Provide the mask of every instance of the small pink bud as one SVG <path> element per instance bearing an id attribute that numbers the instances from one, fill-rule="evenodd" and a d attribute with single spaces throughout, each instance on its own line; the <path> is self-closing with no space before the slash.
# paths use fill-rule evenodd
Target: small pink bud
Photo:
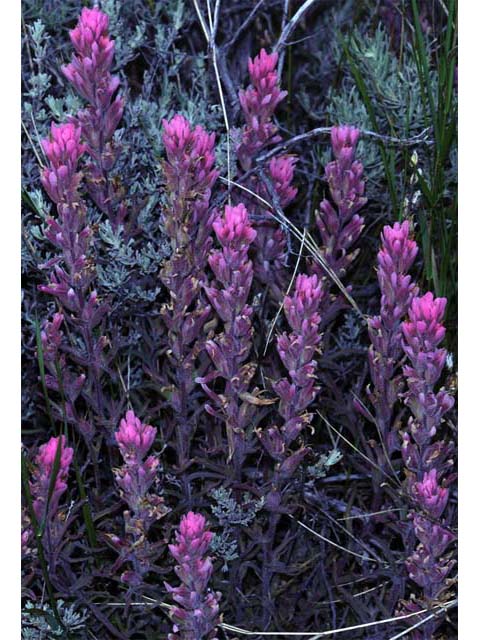
<path id="1" fill-rule="evenodd" d="M 129 410 L 126 414 L 125 418 L 121 420 L 119 430 L 114 434 L 125 462 L 128 464 L 136 462 L 141 462 L 151 447 L 156 437 L 156 429 L 152 426 L 143 424 L 135 415 L 133 411 Z"/>

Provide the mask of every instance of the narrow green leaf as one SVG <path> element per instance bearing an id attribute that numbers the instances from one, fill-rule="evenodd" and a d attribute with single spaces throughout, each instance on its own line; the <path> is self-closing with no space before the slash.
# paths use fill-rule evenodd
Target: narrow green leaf
<path id="1" fill-rule="evenodd" d="M 90 545 L 93 549 L 97 547 L 97 542 L 96 533 L 91 512 L 90 504 L 86 493 L 85 488 L 77 461 L 75 456 L 74 461 L 76 475 L 80 496 L 84 502 L 82 509 Z"/>
<path id="2" fill-rule="evenodd" d="M 44 358 L 40 327 L 37 316 L 35 320 L 36 348 L 37 346 L 37 357 L 43 394 L 45 399 L 47 414 L 53 430 L 58 435 L 51 411 L 51 407 L 46 383 Z"/>
<path id="3" fill-rule="evenodd" d="M 40 529 L 33 506 L 33 502 L 30 488 L 25 456 L 21 454 L 21 474 L 23 490 L 26 501 L 31 523 L 34 531 L 34 535 L 38 552 L 38 556 L 50 603 L 51 608 L 58 623 L 63 626 L 58 610 L 52 586 L 49 577 L 47 565 L 45 559 L 42 541 L 43 533 Z"/>

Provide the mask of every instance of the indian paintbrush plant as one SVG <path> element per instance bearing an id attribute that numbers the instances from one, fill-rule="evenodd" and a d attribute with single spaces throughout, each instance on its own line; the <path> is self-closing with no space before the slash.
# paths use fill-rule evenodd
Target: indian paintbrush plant
<path id="1" fill-rule="evenodd" d="M 447 299 L 434 297 L 431 292 L 412 298 L 407 320 L 402 323 L 403 348 L 408 360 L 403 370 L 407 383 L 405 402 L 411 412 L 403 437 L 402 450 L 406 476 L 405 485 L 414 507 L 409 515 L 413 522 L 413 534 L 406 546 L 412 553 L 405 562 L 409 577 L 421 590 L 421 594 L 403 605 L 408 612 L 430 607 L 432 602 L 438 601 L 443 593 L 449 589 L 450 583 L 447 579 L 455 563 L 451 552 L 444 553 L 456 537 L 451 527 L 451 510 L 445 513 L 448 504 L 451 485 L 455 477 L 452 471 L 452 444 L 437 437 L 444 415 L 453 407 L 454 399 L 444 388 L 434 391 L 445 364 L 447 351 L 439 346 L 445 335 L 445 328 L 442 323 Z M 429 620 L 421 629 L 415 632 L 415 638 L 425 640 L 431 637 L 440 623 L 436 620 Z"/>
<path id="2" fill-rule="evenodd" d="M 239 100 L 246 123 L 238 133 L 240 140 L 236 152 L 242 172 L 246 172 L 247 179 L 240 172 L 240 178 L 246 189 L 253 192 L 253 197 L 249 197 L 248 191 L 242 195 L 246 202 L 252 217 L 255 222 L 256 236 L 254 242 L 255 249 L 253 262 L 256 279 L 265 286 L 269 287 L 274 297 L 280 300 L 286 285 L 286 268 L 287 238 L 284 230 L 274 219 L 270 208 L 265 206 L 273 195 L 280 207 L 284 208 L 296 197 L 297 189 L 291 185 L 294 175 L 295 157 L 286 155 L 276 155 L 269 161 L 266 172 L 251 172 L 255 157 L 268 145 L 280 142 L 282 138 L 273 118 L 277 108 L 287 95 L 287 91 L 281 89 L 277 71 L 278 53 L 268 54 L 263 48 L 256 58 L 248 60 L 248 69 L 251 83 L 246 89 L 239 92 Z"/>
<path id="3" fill-rule="evenodd" d="M 254 397 L 258 390 L 250 390 L 250 384 L 256 369 L 255 364 L 248 361 L 252 345 L 253 327 L 251 322 L 252 308 L 248 303 L 253 276 L 253 266 L 248 257 L 249 248 L 257 235 L 249 220 L 248 211 L 242 203 L 234 207 L 227 205 L 223 217 L 218 216 L 212 225 L 222 249 L 213 251 L 209 257 L 209 264 L 215 276 L 214 280 L 205 290 L 212 307 L 223 324 L 223 332 L 206 342 L 205 346 L 214 366 L 214 371 L 197 380 L 214 404 L 206 404 L 206 411 L 225 423 L 228 446 L 228 461 L 233 460 L 235 478 L 241 480 L 241 469 L 247 453 L 251 451 L 253 435 L 251 423 L 255 407 Z M 218 378 L 225 380 L 223 393 L 217 393 L 207 385 Z"/>
<path id="4" fill-rule="evenodd" d="M 292 451 L 292 444 L 310 427 L 313 415 L 307 411 L 320 391 L 315 374 L 316 367 L 315 356 L 319 348 L 321 337 L 319 330 L 320 320 L 319 310 L 324 295 L 321 282 L 316 275 L 309 276 L 301 274 L 296 278 L 294 294 L 285 297 L 283 305 L 286 318 L 291 331 L 277 336 L 276 348 L 282 363 L 289 377 L 279 379 L 272 384 L 273 390 L 279 399 L 278 413 L 283 422 L 280 427 L 273 425 L 258 433 L 261 442 L 272 459 L 275 465 L 270 487 L 265 502 L 266 509 L 270 511 L 269 528 L 265 537 L 263 567 L 264 627 L 268 626 L 270 614 L 268 606 L 275 554 L 273 548 L 281 512 L 288 512 L 288 507 L 284 503 L 288 494 L 286 487 L 304 458 L 311 452 L 302 442 Z"/>
<path id="5" fill-rule="evenodd" d="M 108 34 L 109 20 L 107 15 L 95 7 L 91 9 L 83 7 L 78 24 L 70 33 L 70 38 L 75 50 L 72 62 L 62 67 L 63 74 L 87 104 L 73 119 L 81 129 L 89 159 L 85 167 L 85 174 L 89 193 L 100 211 L 106 214 L 114 228 L 123 223 L 127 212 L 126 206 L 122 199 L 121 189 L 113 184 L 111 172 L 117 158 L 118 150 L 112 137 L 122 117 L 124 106 L 124 98 L 116 93 L 120 85 L 120 77 L 110 74 L 115 51 L 115 44 Z"/>
<path id="6" fill-rule="evenodd" d="M 94 421 L 102 431 L 109 433 L 110 425 L 108 421 L 108 401 L 104 399 L 101 379 L 109 363 L 105 351 L 108 345 L 108 339 L 102 332 L 109 307 L 106 302 L 99 300 L 96 290 L 92 288 L 96 275 L 91 249 L 93 231 L 87 220 L 87 208 L 79 191 L 82 176 L 77 164 L 86 147 L 81 141 L 81 129 L 72 122 L 57 126 L 52 123 L 50 139 L 45 139 L 42 144 L 49 163 L 42 171 L 41 178 L 45 190 L 56 205 L 57 215 L 47 218 L 45 235 L 59 253 L 40 267 L 49 272 L 49 284 L 39 286 L 39 290 L 56 298 L 58 308 L 66 312 L 57 312 L 51 322 L 45 324 L 42 333 L 42 346 L 49 371 L 47 386 L 59 393 L 64 404 L 57 410 L 57 416 L 74 425 L 90 445 L 95 431 Z M 92 414 L 86 417 L 76 409 L 75 402 L 81 392 Z M 61 325 L 69 324 L 71 334 L 74 338 L 68 346 L 64 341 Z M 83 370 L 78 376 L 69 367 L 67 356 L 71 364 Z"/>
<path id="7" fill-rule="evenodd" d="M 170 584 L 165 584 L 171 599 L 176 603 L 171 610 L 170 615 L 174 623 L 173 632 L 168 635 L 169 640 L 218 640 L 216 625 L 220 622 L 219 607 L 219 601 L 222 594 L 213 592 L 207 587 L 213 571 L 212 560 L 207 554 L 213 535 L 206 527 L 205 518 L 200 514 L 190 512 L 181 520 L 176 537 L 176 544 L 169 545 L 169 551 L 178 564 L 175 568 L 175 572 L 182 585 L 173 588 Z"/>
<path id="8" fill-rule="evenodd" d="M 125 537 L 110 535 L 110 540 L 118 550 L 120 556 L 111 571 L 128 561 L 132 566 L 121 574 L 121 580 L 127 584 L 134 590 L 142 584 L 143 578 L 151 569 L 153 561 L 158 553 L 156 546 L 148 542 L 148 533 L 152 525 L 168 513 L 168 509 L 164 504 L 163 498 L 159 495 L 159 458 L 154 455 L 147 456 L 155 440 L 156 431 L 154 427 L 142 423 L 130 409 L 121 421 L 115 436 L 124 464 L 120 467 L 114 470 L 115 481 L 122 499 L 128 505 L 128 510 L 124 511 Z"/>
<path id="9" fill-rule="evenodd" d="M 227 635 L 344 634 L 350 638 L 438 640 L 455 635 L 457 521 L 455 355 L 446 351 L 454 341 L 443 290 L 455 241 L 454 136 L 437 115 L 432 131 L 424 117 L 429 89 L 456 104 L 456 86 L 452 79 L 454 7 L 446 0 L 449 16 L 424 10 L 424 3 L 381 2 L 375 15 L 350 3 L 211 2 L 23 1 L 22 212 L 22 638 L 55 637 L 194 640 L 217 640 Z M 433 204 L 441 206 L 440 226 L 434 225 Z M 405 86 L 411 87 L 411 110 L 406 107 Z M 442 238 L 428 236 L 428 229 L 442 228 Z M 451 249 L 440 261 L 436 253 L 441 245 Z M 413 19 L 413 33 L 398 31 Z"/>
<path id="10" fill-rule="evenodd" d="M 321 201 L 319 211 L 317 212 L 316 223 L 321 239 L 321 254 L 323 264 L 312 263 L 311 270 L 324 280 L 323 287 L 326 293 L 332 284 L 332 274 L 341 282 L 359 252 L 354 246 L 359 238 L 364 226 L 364 219 L 357 212 L 366 204 L 365 189 L 365 182 L 363 178 L 363 164 L 355 158 L 356 148 L 361 132 L 354 127 L 346 125 L 331 128 L 331 142 L 334 158 L 325 168 L 325 174 L 332 203 L 326 197 Z M 324 322 L 331 321 L 346 302 L 343 296 L 332 297 L 325 295 L 323 303 Z"/>
<path id="11" fill-rule="evenodd" d="M 72 448 L 67 446 L 65 436 L 53 437 L 46 443 L 40 446 L 38 453 L 35 459 L 35 467 L 30 485 L 30 489 L 36 523 L 41 533 L 41 541 L 48 566 L 49 575 L 55 577 L 57 569 L 58 557 L 61 550 L 62 539 L 70 523 L 64 512 L 60 510 L 60 500 L 67 488 L 67 479 L 74 452 Z M 22 536 L 22 543 L 26 542 L 24 536 Z"/>
<path id="12" fill-rule="evenodd" d="M 165 121 L 163 139 L 167 156 L 163 169 L 168 200 L 163 213 L 163 226 L 171 244 L 171 256 L 165 262 L 160 272 L 160 279 L 169 292 L 170 301 L 161 308 L 161 317 L 167 329 L 167 348 L 168 366 L 160 367 L 164 378 L 163 390 L 174 413 L 175 439 L 179 469 L 182 473 L 189 461 L 189 452 L 195 429 L 196 419 L 192 411 L 192 394 L 196 387 L 195 374 L 199 354 L 205 347 L 204 325 L 211 315 L 211 308 L 207 303 L 202 288 L 206 283 L 205 271 L 212 242 L 212 225 L 214 217 L 209 204 L 211 190 L 219 174 L 214 168 L 214 134 L 208 134 L 201 126 L 194 127 L 182 116 L 176 115 L 169 122 Z"/>

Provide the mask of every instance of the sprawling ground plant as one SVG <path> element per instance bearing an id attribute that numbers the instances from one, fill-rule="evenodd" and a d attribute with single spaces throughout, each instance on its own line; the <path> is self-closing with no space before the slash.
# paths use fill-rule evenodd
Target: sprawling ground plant
<path id="1" fill-rule="evenodd" d="M 67 2 L 23 0 L 22 208 L 22 638 L 93 638 L 197 640 L 302 634 L 321 637 L 340 632 L 349 638 L 438 640 L 456 636 L 456 604 L 455 209 L 456 16 L 454 3 L 388 2 L 249 0 L 227 3 L 200 0 Z"/>

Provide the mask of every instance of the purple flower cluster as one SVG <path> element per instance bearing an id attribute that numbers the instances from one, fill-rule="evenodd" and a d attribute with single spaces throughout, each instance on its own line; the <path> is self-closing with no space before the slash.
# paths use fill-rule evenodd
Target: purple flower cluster
<path id="1" fill-rule="evenodd" d="M 370 373 L 373 385 L 369 397 L 375 409 L 375 418 L 387 453 L 390 454 L 398 448 L 398 435 L 393 429 L 393 408 L 400 394 L 403 378 L 398 369 L 403 356 L 402 341 L 402 322 L 406 316 L 412 300 L 418 290 L 408 272 L 413 264 L 418 251 L 417 243 L 410 238 L 410 225 L 408 221 L 394 223 L 393 227 L 385 226 L 382 233 L 382 246 L 378 254 L 378 278 L 381 296 L 379 315 L 372 317 L 368 324 L 371 343 L 369 354 Z"/>
<path id="2" fill-rule="evenodd" d="M 73 458 L 73 449 L 67 446 L 65 436 L 53 437 L 45 444 L 41 445 L 35 460 L 36 465 L 31 486 L 31 492 L 33 500 L 33 508 L 38 522 L 55 519 L 58 511 L 60 499 L 67 488 L 67 479 L 69 468 Z M 48 500 L 51 482 L 57 457 L 58 455 L 58 468 L 52 490 L 50 500 Z"/>
<path id="3" fill-rule="evenodd" d="M 124 512 L 125 530 L 125 540 L 111 534 L 109 538 L 119 552 L 119 560 L 113 565 L 117 568 L 127 561 L 131 562 L 133 569 L 124 571 L 121 577 L 122 581 L 133 587 L 140 585 L 144 576 L 151 568 L 151 564 L 157 552 L 156 546 L 149 543 L 147 537 L 150 527 L 168 512 L 162 497 L 149 491 L 156 483 L 158 478 L 159 458 L 153 454 L 146 457 L 154 442 L 156 435 L 156 429 L 149 425 L 143 424 L 130 409 L 121 421 L 115 436 L 124 463 L 122 467 L 114 470 L 115 480 L 121 496 L 129 508 Z"/>
<path id="4" fill-rule="evenodd" d="M 273 388 L 280 400 L 278 411 L 284 422 L 281 428 L 273 426 L 259 433 L 260 440 L 269 453 L 279 464 L 275 475 L 274 484 L 281 485 L 291 477 L 302 460 L 310 450 L 302 445 L 295 453 L 289 453 L 288 448 L 311 421 L 312 415 L 305 412 L 315 399 L 319 391 L 315 374 L 316 367 L 315 354 L 319 347 L 322 338 L 319 331 L 320 317 L 319 310 L 324 294 L 321 283 L 316 275 L 299 275 L 296 280 L 293 296 L 286 296 L 284 302 L 284 310 L 291 332 L 279 335 L 277 339 L 277 352 L 290 377 L 281 379 L 273 383 Z"/>
<path id="5" fill-rule="evenodd" d="M 242 130 L 241 141 L 237 149 L 237 156 L 244 172 L 251 169 L 255 155 L 266 145 L 281 141 L 281 137 L 273 120 L 275 109 L 288 93 L 280 89 L 277 71 L 278 53 L 267 54 L 263 48 L 258 56 L 249 60 L 248 67 L 251 84 L 245 91 L 240 91 L 239 98 L 246 123 Z M 268 286 L 277 300 L 282 299 L 286 281 L 285 265 L 286 261 L 286 234 L 273 220 L 270 212 L 258 198 L 252 197 L 248 202 L 248 207 L 252 217 L 258 218 L 256 225 L 255 253 L 253 257 L 255 277 L 263 284 Z M 264 178 L 260 179 L 255 175 L 250 176 L 246 186 L 264 200 L 270 201 L 272 191 L 283 209 L 296 197 L 297 190 L 292 184 L 296 160 L 294 156 L 282 155 L 271 158 Z"/>
<path id="6" fill-rule="evenodd" d="M 174 623 L 173 632 L 168 636 L 168 640 L 218 640 L 216 628 L 220 621 L 219 608 L 220 593 L 214 593 L 207 588 L 213 570 L 212 561 L 207 554 L 213 534 L 206 529 L 206 521 L 202 515 L 190 512 L 181 519 L 179 530 L 176 535 L 176 544 L 168 545 L 171 554 L 178 564 L 175 568 L 175 572 L 181 581 L 181 586 L 173 587 L 166 583 L 167 590 L 177 604 L 173 608 L 170 615 Z"/>
<path id="7" fill-rule="evenodd" d="M 51 165 L 43 169 L 41 179 L 44 187 L 51 198 L 57 205 L 61 206 L 75 201 L 81 177 L 77 171 L 78 162 L 85 150 L 85 145 L 80 142 L 81 134 L 80 128 L 71 123 L 57 126 L 52 122 L 51 131 L 51 138 L 42 141 L 42 147 Z"/>
<path id="8" fill-rule="evenodd" d="M 326 262 L 339 278 L 343 277 L 358 253 L 358 250 L 352 251 L 353 247 L 359 238 L 364 226 L 364 220 L 357 212 L 366 204 L 367 200 L 364 196 L 365 188 L 365 182 L 363 178 L 363 166 L 361 162 L 355 159 L 356 148 L 360 134 L 359 130 L 352 126 L 345 125 L 331 128 L 331 143 L 335 160 L 328 163 L 325 169 L 325 176 L 328 182 L 330 194 L 334 207 L 328 199 L 322 200 L 317 219 L 317 226 L 319 230 L 322 242 L 322 253 Z"/>
<path id="9" fill-rule="evenodd" d="M 253 157 L 265 144 L 278 142 L 282 139 L 277 134 L 277 129 L 272 120 L 275 110 L 280 102 L 287 96 L 287 92 L 280 89 L 278 76 L 276 70 L 278 59 L 278 53 L 268 54 L 263 48 L 256 57 L 248 60 L 248 68 L 251 84 L 246 90 L 241 90 L 239 94 L 240 104 L 247 124 L 243 130 L 241 143 L 237 151 L 237 155 L 244 170 L 248 170 L 251 166 Z"/>
<path id="10" fill-rule="evenodd" d="M 409 423 L 409 431 L 420 448 L 424 449 L 436 432 L 444 414 L 453 406 L 453 398 L 443 389 L 435 394 L 434 387 L 439 379 L 445 364 L 447 353 L 446 349 L 437 347 L 445 335 L 445 327 L 441 323 L 447 302 L 445 298 L 434 298 L 433 294 L 429 292 L 422 297 L 413 298 L 409 312 L 409 320 L 402 324 L 404 339 L 403 348 L 410 362 L 404 369 L 404 374 L 407 380 L 408 388 L 405 401 L 412 411 L 413 417 Z M 430 469 L 433 463 L 426 458 L 418 461 L 418 473 Z"/>
<path id="11" fill-rule="evenodd" d="M 453 398 L 443 389 L 435 393 L 435 387 L 442 373 L 447 353 L 438 346 L 446 334 L 442 321 L 447 300 L 435 297 L 430 292 L 419 298 L 418 288 L 408 273 L 414 263 L 418 250 L 416 242 L 410 238 L 410 223 L 405 221 L 383 229 L 382 246 L 378 254 L 378 278 L 381 294 L 380 313 L 369 320 L 369 334 L 371 341 L 369 352 L 370 371 L 373 387 L 368 393 L 375 410 L 374 417 L 382 442 L 382 448 L 377 448 L 378 462 L 385 472 L 392 469 L 392 456 L 399 449 L 397 425 L 402 417 L 394 414 L 396 402 L 402 398 L 413 414 L 402 437 L 401 453 L 405 467 L 405 487 L 412 509 L 409 515 L 409 526 L 402 525 L 400 529 L 408 557 L 405 564 L 409 578 L 422 590 L 422 595 L 400 603 L 399 613 L 412 613 L 431 606 L 448 587 L 447 578 L 454 564 L 451 555 L 444 553 L 455 537 L 449 526 L 449 516 L 445 517 L 449 496 L 448 486 L 454 478 L 450 471 L 451 446 L 442 440 L 433 440 L 439 429 L 443 416 L 453 405 Z M 411 636 L 417 640 L 429 640 L 438 624 L 436 620 L 425 624 Z M 381 502 L 380 481 L 377 477 L 373 510 L 379 509 Z M 407 363 L 399 370 L 406 355 Z"/>
<path id="12" fill-rule="evenodd" d="M 118 95 L 114 97 L 120 84 L 120 79 L 110 73 L 116 45 L 108 36 L 109 17 L 97 8 L 83 7 L 78 24 L 69 34 L 76 53 L 71 62 L 62 68 L 63 73 L 76 90 L 87 102 L 88 106 L 77 114 L 73 121 L 81 127 L 82 136 L 86 142 L 86 150 L 92 160 L 86 165 L 86 177 L 90 195 L 100 210 L 108 215 L 111 223 L 116 226 L 122 223 L 127 213 L 126 205 L 122 201 L 123 194 L 120 189 L 113 186 L 109 174 L 115 163 L 119 152 L 112 139 L 114 132 L 122 118 L 124 107 L 124 98 Z"/>
<path id="13" fill-rule="evenodd" d="M 442 322 L 447 299 L 434 297 L 429 291 L 423 297 L 413 297 L 408 314 L 410 318 L 402 323 L 403 348 L 409 362 L 403 369 L 407 382 L 405 402 L 412 412 L 407 430 L 403 435 L 402 454 L 406 470 L 406 486 L 415 508 L 411 515 L 415 540 L 410 546 L 415 547 L 405 563 L 409 576 L 422 590 L 422 596 L 402 605 L 409 611 L 431 606 L 449 586 L 447 578 L 455 563 L 451 554 L 445 552 L 455 537 L 449 526 L 449 516 L 446 512 L 449 499 L 449 486 L 454 478 L 451 469 L 451 446 L 443 440 L 435 440 L 444 415 L 455 404 L 453 399 L 443 388 L 436 392 L 435 388 L 444 368 L 447 352 L 439 346 L 445 335 L 445 328 Z M 416 640 L 430 638 L 438 624 L 437 620 L 426 623 L 421 631 L 416 632 Z"/>
<path id="14" fill-rule="evenodd" d="M 50 270 L 50 281 L 48 285 L 40 285 L 38 289 L 55 297 L 59 306 L 69 311 L 67 322 L 82 342 L 69 349 L 63 346 L 61 327 L 65 320 L 65 314 L 57 313 L 52 322 L 47 322 L 42 333 L 42 344 L 49 373 L 47 381 L 50 388 L 60 392 L 62 385 L 67 401 L 65 408 L 67 421 L 76 424 L 83 436 L 90 440 L 93 430 L 92 422 L 77 415 L 74 404 L 82 388 L 96 416 L 101 416 L 104 412 L 100 378 L 107 365 L 105 352 L 108 342 L 102 331 L 102 323 L 108 310 L 108 304 L 100 301 L 96 291 L 90 289 L 96 277 L 96 269 L 89 254 L 93 231 L 86 221 L 86 207 L 78 190 L 81 182 L 81 174 L 78 170 L 78 161 L 86 147 L 80 142 L 81 130 L 76 124 L 69 123 L 57 126 L 52 123 L 50 139 L 43 140 L 42 145 L 49 163 L 42 171 L 42 184 L 56 205 L 58 215 L 47 220 L 46 236 L 60 253 L 42 267 Z M 71 372 L 62 351 L 68 352 L 75 365 L 85 366 L 88 375 Z M 62 374 L 62 383 L 58 378 L 59 370 Z"/>
<path id="15" fill-rule="evenodd" d="M 232 107 L 231 120 L 244 117 L 243 127 L 227 131 L 238 162 L 219 183 L 215 135 L 178 114 L 160 122 L 164 159 L 137 148 L 128 160 L 120 148 L 118 127 L 125 109 L 118 76 L 113 75 L 115 44 L 109 35 L 109 18 L 96 7 L 84 10 L 70 36 L 75 52 L 63 75 L 85 102 L 83 110 L 64 124 L 54 125 L 42 146 L 46 161 L 40 179 L 53 204 L 45 233 L 51 252 L 43 267 L 50 278 L 38 288 L 49 295 L 38 302 L 25 295 L 25 360 L 38 359 L 40 374 L 25 375 L 33 392 L 25 399 L 26 434 L 34 469 L 30 484 L 26 483 L 21 535 L 24 595 L 39 603 L 44 588 L 53 603 L 58 595 L 88 607 L 91 637 L 136 637 L 153 630 L 170 640 L 218 640 L 222 626 L 262 634 L 342 630 L 380 623 L 375 633 L 399 638 L 396 627 L 408 623 L 413 640 L 432 640 L 443 620 L 428 614 L 452 599 L 456 503 L 453 447 L 448 435 L 453 398 L 440 386 L 446 362 L 444 315 L 447 301 L 428 293 L 421 298 L 412 274 L 418 251 L 409 220 L 383 227 L 376 275 L 368 268 L 368 246 L 352 296 L 365 311 L 372 291 L 380 290 L 380 309 L 368 321 L 368 361 L 362 328 L 351 315 L 342 326 L 334 319 L 350 298 L 349 275 L 364 227 L 365 185 L 362 163 L 356 158 L 360 131 L 350 124 L 331 127 L 332 160 L 325 168 L 327 194 L 316 217 L 318 251 L 307 227 L 299 256 L 290 245 L 289 229 L 310 224 L 299 209 L 283 213 L 296 197 L 296 158 L 282 151 L 319 133 L 310 132 L 283 143 L 276 117 L 287 93 L 281 88 L 277 53 L 261 52 L 248 62 L 250 85 L 239 93 L 241 112 Z M 143 118 L 150 94 L 157 99 L 161 84 L 152 69 L 171 59 L 160 47 L 164 31 L 183 72 L 192 59 L 176 54 L 184 40 L 179 13 L 165 7 L 154 12 L 162 31 L 145 19 L 135 32 L 124 31 L 122 58 L 145 37 L 126 76 L 131 81 L 146 70 L 142 92 L 127 111 L 122 140 L 159 142 L 158 123 Z M 234 97 L 227 34 L 219 3 L 211 24 L 212 63 L 230 97 Z M 132 599 L 149 594 L 157 601 L 169 599 L 170 621 L 159 609 L 131 608 Z M 357 398 L 357 405 L 369 421 L 360 428 L 351 401 L 369 375 L 368 408 Z M 83 436 L 74 447 L 78 487 L 72 487 L 69 511 L 64 504 L 74 451 L 67 444 L 77 432 Z M 36 450 L 36 432 L 45 425 L 64 432 Z M 145 195 L 141 226 L 132 229 L 137 211 L 126 192 Z M 276 46 L 281 56 L 289 30 L 299 23 L 284 16 L 285 30 Z M 36 336 L 29 325 L 39 308 L 44 320 Z M 110 615 L 112 599 L 125 603 L 124 615 Z M 305 201 L 316 200 L 315 187 L 309 176 Z M 211 527 L 197 510 L 212 509 Z M 318 414 L 324 417 L 329 429 L 316 429 Z M 266 9 L 258 5 L 243 25 Z M 132 13 L 124 6 L 117 27 Z M 29 251 L 27 265 L 35 264 L 35 251 Z M 38 27 L 24 37 L 40 38 Z M 196 39 L 186 38 L 197 56 Z M 341 469 L 327 476 L 341 457 Z M 173 529 L 177 539 L 166 550 Z M 392 612 L 416 616 L 392 618 Z M 50 249 L 38 244 L 39 255 Z"/>
<path id="16" fill-rule="evenodd" d="M 61 252 L 65 268 L 61 268 L 55 261 L 50 266 L 54 266 L 51 285 L 41 286 L 41 290 L 55 295 L 66 309 L 79 313 L 83 301 L 80 299 L 94 277 L 94 272 L 89 266 L 87 255 L 91 240 L 92 232 L 86 221 L 86 209 L 78 192 L 81 180 L 81 175 L 78 169 L 78 162 L 86 147 L 80 141 L 81 129 L 72 123 L 57 126 L 52 124 L 50 138 L 41 142 L 49 164 L 42 171 L 41 180 L 45 189 L 57 207 L 57 218 L 48 218 L 46 236 Z"/>
<path id="17" fill-rule="evenodd" d="M 209 264 L 216 279 L 205 290 L 212 306 L 223 324 L 223 332 L 206 342 L 205 346 L 214 366 L 214 371 L 197 379 L 218 410 L 209 405 L 205 406 L 208 412 L 224 421 L 226 425 L 229 453 L 229 459 L 233 458 L 235 467 L 238 474 L 247 451 L 248 428 L 254 411 L 254 405 L 245 399 L 255 371 L 255 364 L 246 362 L 251 350 L 253 332 L 251 319 L 252 309 L 248 302 L 253 276 L 253 266 L 248 254 L 250 247 L 256 236 L 256 232 L 251 225 L 247 210 L 242 203 L 234 207 L 226 205 L 223 217 L 218 217 L 212 225 L 222 249 L 213 251 L 209 258 Z M 221 396 L 213 390 L 207 384 L 219 377 L 225 379 L 225 388 Z"/>
<path id="18" fill-rule="evenodd" d="M 319 391 L 316 381 L 316 365 L 315 356 L 321 342 L 319 309 L 324 295 L 321 283 L 316 275 L 309 276 L 301 274 L 296 278 L 294 294 L 284 297 L 284 313 L 291 330 L 278 336 L 276 345 L 278 354 L 283 365 L 288 372 L 288 377 L 280 378 L 272 383 L 273 390 L 279 398 L 278 414 L 284 422 L 279 429 L 276 424 L 256 431 L 263 446 L 276 463 L 269 487 L 266 493 L 265 507 L 270 511 L 267 531 L 263 535 L 263 555 L 262 580 L 264 611 L 263 625 L 266 629 L 269 620 L 268 605 L 271 593 L 271 583 L 274 573 L 273 567 L 277 561 L 281 545 L 275 549 L 275 536 L 281 513 L 290 508 L 283 503 L 286 493 L 286 486 L 305 457 L 311 450 L 301 442 L 297 448 L 292 450 L 292 445 L 296 439 L 311 423 L 312 414 L 308 413 L 308 408 L 314 401 Z"/>
<path id="19" fill-rule="evenodd" d="M 74 452 L 72 448 L 66 446 L 66 439 L 63 435 L 59 437 L 53 437 L 46 443 L 40 446 L 38 453 L 35 459 L 35 465 L 30 484 L 30 490 L 33 502 L 33 510 L 39 530 L 43 532 L 41 542 L 49 567 L 52 577 L 55 576 L 58 557 L 63 537 L 69 524 L 68 519 L 59 507 L 61 498 L 67 489 L 67 479 Z M 33 538 L 33 532 L 31 527 L 28 523 L 22 531 L 22 549 L 24 553 L 31 553 L 29 545 Z"/>
<path id="20" fill-rule="evenodd" d="M 177 114 L 169 122 L 163 121 L 164 132 L 163 137 L 167 158 L 163 165 L 168 204 L 163 213 L 164 228 L 172 246 L 172 256 L 163 264 L 160 274 L 161 281 L 169 291 L 170 301 L 161 308 L 161 316 L 167 328 L 169 367 L 163 371 L 163 386 L 168 389 L 169 402 L 175 414 L 176 440 L 179 466 L 182 470 L 188 462 L 190 444 L 195 427 L 191 414 L 191 395 L 195 386 L 194 373 L 197 358 L 203 347 L 203 328 L 212 311 L 202 294 L 209 253 L 212 245 L 211 233 L 214 216 L 209 207 L 211 190 L 218 176 L 218 171 L 214 169 L 214 134 L 209 134 L 200 126 L 193 128 L 183 116 Z"/>
<path id="21" fill-rule="evenodd" d="M 296 157 L 284 155 L 272 158 L 269 163 L 268 170 L 275 191 L 278 196 L 281 207 L 284 208 L 293 201 L 297 193 L 298 189 L 292 186 L 296 161 Z"/>
<path id="22" fill-rule="evenodd" d="M 197 225 L 203 222 L 208 210 L 211 190 L 218 176 L 218 171 L 214 169 L 215 159 L 214 147 L 215 143 L 215 133 L 208 134 L 201 126 L 192 127 L 186 118 L 178 114 L 169 121 L 163 120 L 163 140 L 167 156 L 167 160 L 163 165 L 167 192 L 170 196 L 170 203 L 173 208 L 173 215 L 166 216 L 165 225 L 169 237 L 173 239 L 177 237 L 182 224 Z"/>

